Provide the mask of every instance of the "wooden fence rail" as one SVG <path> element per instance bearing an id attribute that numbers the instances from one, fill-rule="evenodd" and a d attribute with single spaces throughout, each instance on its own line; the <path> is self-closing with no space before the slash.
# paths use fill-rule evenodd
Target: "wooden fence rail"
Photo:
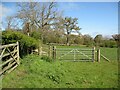
<path id="1" fill-rule="evenodd" d="M 33 50 L 32 53 L 36 53 L 41 56 L 49 56 L 51 58 L 55 59 L 56 54 L 54 53 L 56 53 L 55 49 L 56 51 L 56 46 L 39 46 L 38 49 Z"/>
<path id="2" fill-rule="evenodd" d="M 100 62 L 101 57 L 108 61 L 111 61 L 109 59 L 102 54 L 101 55 L 100 49 L 95 50 L 97 49 L 94 47 L 92 49 L 90 48 L 56 48 L 56 46 L 41 46 L 36 50 L 33 51 L 36 52 L 40 55 L 43 56 L 41 55 L 50 56 L 48 57 L 55 59 L 53 60 L 61 59 L 57 57 L 63 57 L 64 55 L 64 57 L 68 55 L 69 53 L 69 59 L 71 56 L 71 60 L 73 58 L 73 60 L 77 60 L 77 56 L 82 57 L 89 57 L 85 60 L 80 60 L 83 61 L 88 61 L 86 60 L 90 61 L 90 60 L 94 62 Z M 62 58 L 65 59 L 67 58 Z M 73 57 L 72 56 L 73 54 Z"/>
<path id="3" fill-rule="evenodd" d="M 0 47 L 1 51 L 0 56 L 0 62 L 1 60 L 0 66 L 1 70 L 0 71 L 0 75 L 1 75 L 7 72 L 8 73 L 12 71 L 14 69 L 20 64 L 19 57 L 19 43 L 17 42 L 13 44 L 3 45 Z"/>
<path id="4" fill-rule="evenodd" d="M 100 59 L 101 57 L 107 61 L 109 61 L 109 62 L 111 61 L 100 52 L 100 49 L 98 49 L 97 52 L 97 61 L 100 62 Z"/>

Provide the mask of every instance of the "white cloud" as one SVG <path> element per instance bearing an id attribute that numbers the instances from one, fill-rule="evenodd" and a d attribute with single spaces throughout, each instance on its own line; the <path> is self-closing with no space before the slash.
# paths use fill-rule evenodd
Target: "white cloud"
<path id="1" fill-rule="evenodd" d="M 0 4 L 0 18 L 2 18 L 2 19 L 6 17 L 12 10 L 11 8 L 6 7 L 2 4 Z"/>
<path id="2" fill-rule="evenodd" d="M 7 7 L 2 4 L 0 4 L 0 28 L 4 29 L 3 26 L 3 22 L 7 16 L 8 16 L 11 11 L 12 13 L 12 9 Z"/>

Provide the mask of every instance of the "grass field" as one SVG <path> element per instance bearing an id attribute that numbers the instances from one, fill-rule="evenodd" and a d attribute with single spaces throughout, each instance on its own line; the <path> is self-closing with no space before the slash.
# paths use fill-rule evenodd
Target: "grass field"
<path id="1" fill-rule="evenodd" d="M 47 62 L 43 60 L 41 60 L 41 57 L 36 55 L 29 55 L 24 58 L 21 60 L 21 64 L 19 67 L 9 74 L 5 75 L 2 82 L 3 88 L 114 88 L 118 87 L 118 70 L 117 53 L 117 49 L 115 48 L 101 48 L 101 53 L 111 60 L 111 62 L 108 62 L 101 58 L 101 62 L 100 63 L 96 62 L 65 62 L 59 61 L 51 62 Z M 73 48 L 72 46 L 71 48 Z"/>

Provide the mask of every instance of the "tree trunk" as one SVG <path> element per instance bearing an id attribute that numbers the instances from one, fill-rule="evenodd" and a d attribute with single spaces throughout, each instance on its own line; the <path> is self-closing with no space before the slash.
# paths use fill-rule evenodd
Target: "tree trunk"
<path id="1" fill-rule="evenodd" d="M 68 34 L 66 39 L 67 39 L 66 41 L 66 45 L 69 46 L 70 45 L 69 42 L 69 36 Z"/>

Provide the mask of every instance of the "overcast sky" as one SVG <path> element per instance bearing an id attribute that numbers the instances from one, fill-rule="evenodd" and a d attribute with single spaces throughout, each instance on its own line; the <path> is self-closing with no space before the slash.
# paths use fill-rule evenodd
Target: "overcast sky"
<path id="1" fill-rule="evenodd" d="M 83 29 L 80 32 L 83 34 L 89 34 L 93 36 L 93 37 L 97 34 L 109 35 L 110 37 L 110 35 L 118 33 L 118 3 L 116 2 L 95 2 L 97 3 L 93 2 L 58 2 L 58 7 L 60 10 L 64 10 L 64 11 L 63 15 L 65 16 L 69 16 L 78 18 L 78 26 Z M 1 16 L 3 21 L 4 21 L 6 16 L 13 15 L 14 15 L 17 10 L 16 4 L 13 2 L 2 2 L 0 5 L 1 8 L 2 6 L 2 14 L 0 14 L 0 18 Z M 3 28 L 4 30 L 4 27 Z"/>

